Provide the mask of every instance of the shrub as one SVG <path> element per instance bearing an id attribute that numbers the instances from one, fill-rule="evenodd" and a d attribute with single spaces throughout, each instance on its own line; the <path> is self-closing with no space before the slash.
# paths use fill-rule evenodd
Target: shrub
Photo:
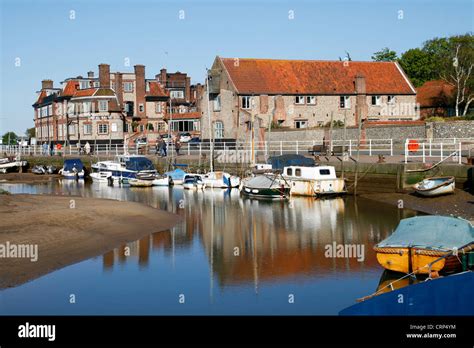
<path id="1" fill-rule="evenodd" d="M 443 122 L 446 120 L 443 117 L 433 116 L 428 118 L 424 121 L 431 122 Z"/>

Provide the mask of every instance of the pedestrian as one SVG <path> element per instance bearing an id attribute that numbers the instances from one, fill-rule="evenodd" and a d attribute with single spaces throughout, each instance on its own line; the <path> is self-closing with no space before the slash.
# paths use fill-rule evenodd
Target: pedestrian
<path id="1" fill-rule="evenodd" d="M 91 148 L 89 142 L 87 141 L 84 147 L 84 148 L 86 155 L 89 155 L 90 153 Z"/>
<path id="2" fill-rule="evenodd" d="M 181 147 L 181 144 L 178 138 L 176 138 L 175 145 L 176 155 L 179 156 L 179 152 Z"/>
<path id="3" fill-rule="evenodd" d="M 62 147 L 61 143 L 58 142 L 56 146 L 57 151 L 57 155 L 60 156 L 62 155 Z"/>
<path id="4" fill-rule="evenodd" d="M 167 157 L 167 145 L 166 141 L 163 141 L 163 156 L 166 157 Z"/>
<path id="5" fill-rule="evenodd" d="M 48 153 L 48 145 L 46 142 L 42 144 L 43 155 L 47 155 Z"/>
<path id="6" fill-rule="evenodd" d="M 79 141 L 76 143 L 76 147 L 79 155 L 80 155 L 82 151 L 80 142 Z"/>

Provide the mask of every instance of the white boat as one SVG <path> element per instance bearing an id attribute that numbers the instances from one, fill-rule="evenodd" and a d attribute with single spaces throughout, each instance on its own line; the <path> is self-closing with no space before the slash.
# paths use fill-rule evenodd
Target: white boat
<path id="1" fill-rule="evenodd" d="M 153 181 L 153 186 L 169 186 L 169 178 L 170 177 L 166 176 L 155 175 L 155 177 Z"/>
<path id="2" fill-rule="evenodd" d="M 148 187 L 153 186 L 153 183 L 155 179 L 155 175 L 151 173 L 144 172 L 138 172 L 135 177 L 131 178 L 128 178 L 128 184 L 133 187 Z"/>
<path id="3" fill-rule="evenodd" d="M 202 179 L 207 188 L 232 188 L 239 187 L 240 183 L 240 178 L 237 176 L 233 176 L 226 172 L 220 171 L 216 171 L 214 172 L 210 172 L 203 175 Z"/>
<path id="4" fill-rule="evenodd" d="M 156 174 L 156 170 L 152 162 L 147 157 L 139 155 L 120 155 L 115 157 L 115 161 L 101 161 L 96 163 L 91 166 L 94 173 L 95 172 L 107 171 L 112 173 L 112 177 L 117 181 L 122 183 L 126 181 L 131 178 L 135 178 L 138 172 L 145 173 Z"/>
<path id="5" fill-rule="evenodd" d="M 164 176 L 168 177 L 169 181 L 169 185 L 182 185 L 184 181 L 184 178 L 187 173 L 181 169 L 179 168 L 175 169 L 175 170 L 164 173 Z"/>
<path id="6" fill-rule="evenodd" d="M 91 179 L 92 177 L 93 182 L 108 182 L 112 177 L 112 173 L 108 171 L 102 171 L 98 172 L 94 172 L 90 174 Z"/>
<path id="7" fill-rule="evenodd" d="M 448 177 L 434 177 L 425 179 L 420 182 L 416 183 L 413 187 L 416 192 L 422 196 L 431 197 L 437 196 L 441 195 L 454 193 L 455 187 L 455 179 L 452 175 Z"/>
<path id="8" fill-rule="evenodd" d="M 205 185 L 200 174 L 186 174 L 184 178 L 183 184 L 182 184 L 184 189 L 193 190 L 201 190 L 205 188 Z"/>
<path id="9" fill-rule="evenodd" d="M 282 178 L 287 181 L 291 188 L 291 195 L 308 196 L 317 196 L 341 194 L 346 192 L 345 182 L 342 178 L 337 178 L 335 168 L 332 166 L 317 166 L 313 167 L 297 166 L 288 166 L 283 168 Z"/>
<path id="10" fill-rule="evenodd" d="M 258 175 L 251 177 L 246 178 L 242 180 L 240 189 L 242 194 L 251 198 L 264 199 L 277 200 L 281 200 L 288 199 L 291 189 L 287 182 L 279 175 L 271 174 L 266 175 Z"/>
<path id="11" fill-rule="evenodd" d="M 27 161 L 22 161 L 16 157 L 12 158 L 1 158 L 0 161 L 0 173 L 6 173 L 11 170 L 15 170 L 27 165 Z"/>
<path id="12" fill-rule="evenodd" d="M 81 160 L 79 159 L 67 159 L 64 161 L 63 168 L 58 172 L 66 179 L 83 179 L 85 175 L 84 166 Z"/>

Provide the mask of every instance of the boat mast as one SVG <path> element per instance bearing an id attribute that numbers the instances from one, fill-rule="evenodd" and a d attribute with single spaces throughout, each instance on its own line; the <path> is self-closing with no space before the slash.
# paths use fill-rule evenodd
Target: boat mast
<path id="1" fill-rule="evenodd" d="M 213 144 L 212 129 L 212 125 L 210 111 L 210 102 L 209 81 L 210 78 L 209 73 L 209 69 L 206 68 L 207 74 L 206 82 L 207 86 L 206 85 L 207 97 L 207 113 L 208 119 L 209 139 L 210 160 L 210 172 L 213 172 L 213 148 L 214 148 Z"/>

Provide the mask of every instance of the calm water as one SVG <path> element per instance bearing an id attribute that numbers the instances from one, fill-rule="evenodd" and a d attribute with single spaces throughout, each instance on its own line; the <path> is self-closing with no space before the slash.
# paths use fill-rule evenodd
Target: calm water
<path id="1" fill-rule="evenodd" d="M 61 183 L 35 184 L 1 184 L 0 188 L 16 193 L 77 195 L 139 202 L 183 216 L 186 220 L 170 230 L 156 233 L 128 245 L 132 254 L 125 258 L 123 245 L 103 255 L 69 266 L 17 287 L 0 291 L 0 314 L 144 314 L 149 315 L 198 314 L 333 314 L 355 303 L 356 299 L 375 291 L 384 270 L 377 263 L 372 247 L 391 233 L 401 218 L 415 215 L 414 211 L 402 210 L 379 203 L 349 197 L 326 200 L 295 198 L 288 202 L 265 202 L 239 198 L 239 191 L 209 190 L 202 192 L 191 192 L 177 188 L 122 188 L 70 181 Z M 361 263 L 355 258 L 325 258 L 325 245 L 334 243 L 364 244 L 365 248 L 365 260 Z M 76 304 L 69 304 L 69 294 L 76 295 Z M 234 256 L 235 247 L 239 248 L 240 256 Z M 290 294 L 294 296 L 294 303 L 289 303 Z M 184 303 L 179 303 L 180 295 L 184 295 Z"/>

